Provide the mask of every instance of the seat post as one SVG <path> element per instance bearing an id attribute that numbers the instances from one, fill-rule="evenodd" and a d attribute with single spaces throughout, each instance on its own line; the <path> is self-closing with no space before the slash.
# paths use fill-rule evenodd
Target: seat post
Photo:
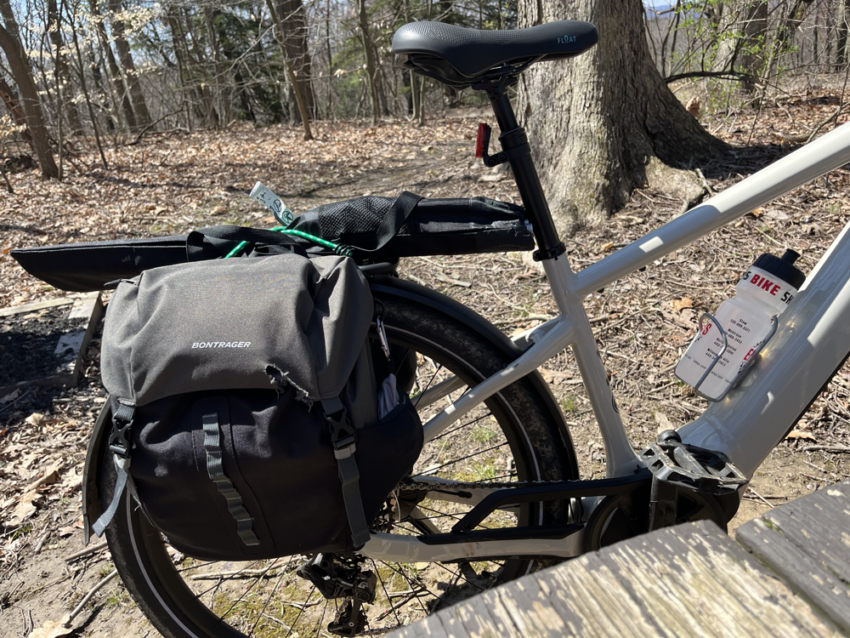
<path id="1" fill-rule="evenodd" d="M 487 90 L 501 133 L 499 139 L 503 149 L 507 154 L 522 201 L 534 232 L 538 247 L 533 256 L 536 261 L 555 258 L 565 252 L 565 248 L 559 237 L 541 184 L 532 158 L 527 136 L 523 128 L 518 125 L 512 105 L 503 85 Z"/>

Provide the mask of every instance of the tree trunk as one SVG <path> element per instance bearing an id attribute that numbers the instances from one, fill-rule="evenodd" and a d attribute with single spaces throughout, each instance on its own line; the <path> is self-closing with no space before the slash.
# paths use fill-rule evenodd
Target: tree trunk
<path id="1" fill-rule="evenodd" d="M 107 36 L 105 25 L 97 0 L 89 0 L 89 6 L 95 26 L 99 42 L 106 56 L 107 70 L 112 82 L 115 100 L 120 102 L 123 115 L 127 128 L 131 131 L 137 130 L 137 123 L 128 92 L 122 80 L 122 76 Z"/>
<path id="2" fill-rule="evenodd" d="M 292 66 L 304 104 L 310 118 L 314 119 L 318 116 L 315 95 L 312 84 L 312 66 L 308 48 L 308 34 L 306 17 L 302 0 L 279 0 L 276 7 L 285 38 L 284 43 L 288 60 Z M 300 120 L 300 114 L 295 110 L 296 118 L 295 124 Z"/>
<path id="3" fill-rule="evenodd" d="M 313 139 L 307 107 L 290 60 L 289 60 L 285 44 L 286 37 L 283 29 L 283 25 L 275 8 L 273 0 L 265 0 L 269 9 L 278 43 L 280 48 L 287 75 L 293 87 L 296 103 L 301 117 L 304 130 L 304 140 L 308 141 Z"/>
<path id="4" fill-rule="evenodd" d="M 848 32 L 850 29 L 850 0 L 838 0 L 837 16 L 836 20 L 837 24 L 836 29 L 836 62 L 837 66 L 836 71 L 841 71 L 848 61 Z"/>
<path id="5" fill-rule="evenodd" d="M 0 45 L 6 56 L 11 72 L 20 92 L 22 104 L 27 118 L 27 123 L 33 139 L 33 146 L 44 178 L 59 178 L 59 171 L 48 142 L 48 137 L 37 89 L 22 44 L 17 36 L 18 28 L 11 11 L 10 0 L 0 0 L 0 7 L 7 27 L 0 26 Z"/>
<path id="6" fill-rule="evenodd" d="M 727 145 L 710 135 L 685 109 L 665 84 L 652 62 L 643 28 L 641 0 L 560 0 L 545 3 L 523 0 L 519 4 L 519 27 L 524 28 L 566 16 L 595 23 L 601 36 L 598 44 L 583 55 L 568 61 L 543 62 L 533 66 L 521 76 L 517 113 L 531 137 L 537 167 L 560 231 L 572 232 L 577 226 L 598 223 L 626 202 L 633 188 L 652 185 L 692 202 L 702 193 L 702 181 L 692 172 L 679 169 L 723 152 Z"/>
<path id="7" fill-rule="evenodd" d="M 143 129 L 151 123 L 151 118 L 144 97 L 132 56 L 129 44 L 126 38 L 126 30 L 124 22 L 120 17 L 122 10 L 122 0 L 109 0 L 108 5 L 112 14 L 111 19 L 112 32 L 121 65 L 124 71 L 125 78 L 129 88 L 130 97 L 136 118 L 136 132 Z"/>
<path id="8" fill-rule="evenodd" d="M 63 49 L 64 44 L 61 33 L 61 23 L 56 0 L 47 0 L 48 16 L 47 30 L 54 52 L 55 72 L 59 82 L 66 88 L 61 92 L 64 96 L 63 107 L 66 113 L 72 135 L 80 136 L 84 134 L 77 105 L 73 100 L 74 94 L 71 81 L 67 57 Z"/>
<path id="9" fill-rule="evenodd" d="M 32 136 L 29 130 L 27 123 L 26 115 L 21 107 L 14 91 L 7 83 L 4 78 L 0 77 L 0 97 L 9 111 L 16 126 L 20 126 L 25 127 L 21 133 L 22 138 L 32 146 Z"/>
<path id="10" fill-rule="evenodd" d="M 742 53 L 740 59 L 740 69 L 749 76 L 742 82 L 742 88 L 747 94 L 754 94 L 757 81 L 763 71 L 767 52 L 766 43 L 768 20 L 768 5 L 766 0 L 757 0 L 744 8 L 744 16 L 745 22 L 741 30 L 742 38 Z"/>
<path id="11" fill-rule="evenodd" d="M 365 55 L 366 65 L 367 85 L 369 94 L 371 114 L 371 123 L 374 127 L 379 119 L 379 101 L 377 91 L 376 64 L 374 57 L 374 52 L 369 32 L 368 12 L 366 6 L 366 0 L 358 0 L 358 16 L 361 39 Z"/>
<path id="12" fill-rule="evenodd" d="M 215 74 L 214 82 L 215 90 L 215 99 L 218 103 L 222 121 L 225 127 L 231 120 L 230 108 L 230 81 L 225 81 L 224 74 L 224 69 L 221 60 L 218 40 L 215 28 L 215 11 L 209 6 L 204 6 L 204 16 L 209 45 L 213 54 Z"/>

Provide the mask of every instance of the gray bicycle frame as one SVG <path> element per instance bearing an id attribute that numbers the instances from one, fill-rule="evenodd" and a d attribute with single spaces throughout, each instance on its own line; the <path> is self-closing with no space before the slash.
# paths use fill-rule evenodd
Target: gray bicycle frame
<path id="1" fill-rule="evenodd" d="M 507 367 L 477 385 L 424 424 L 426 442 L 435 438 L 460 418 L 505 387 L 532 372 L 566 348 L 571 346 L 604 441 L 608 477 L 631 475 L 641 465 L 626 434 L 584 307 L 582 298 L 729 223 L 781 195 L 850 162 L 850 122 L 763 169 L 611 255 L 575 274 L 565 255 L 542 262 L 560 315 L 521 337 L 532 346 Z M 850 235 L 847 224 L 810 274 L 799 293 L 780 316 L 777 330 L 744 380 L 720 402 L 712 403 L 701 417 L 678 430 L 684 442 L 724 453 L 746 476 L 751 476 L 773 448 L 778 444 L 850 352 Z M 578 533 L 558 543 L 539 540 L 507 542 L 505 549 L 486 542 L 425 547 L 414 538 L 381 534 L 368 543 L 362 553 L 391 560 L 439 560 L 475 556 L 553 554 L 563 556 L 575 556 L 579 546 Z M 445 397 L 447 388 L 437 389 L 431 397 Z"/>

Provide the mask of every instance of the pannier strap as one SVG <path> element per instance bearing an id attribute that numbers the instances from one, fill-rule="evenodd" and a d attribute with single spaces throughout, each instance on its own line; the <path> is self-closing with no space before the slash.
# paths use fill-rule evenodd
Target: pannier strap
<path id="1" fill-rule="evenodd" d="M 251 528 L 253 521 L 244 507 L 241 496 L 232 483 L 224 473 L 222 465 L 222 458 L 220 442 L 220 431 L 217 414 L 203 415 L 204 446 L 206 453 L 207 470 L 210 478 L 227 502 L 228 510 L 237 523 L 237 534 L 246 546 L 257 546 L 261 543 Z"/>
<path id="2" fill-rule="evenodd" d="M 100 537 L 115 515 L 125 488 L 129 490 L 138 503 L 138 498 L 132 477 L 129 473 L 130 461 L 130 450 L 132 446 L 132 441 L 130 432 L 133 424 L 134 406 L 119 402 L 112 415 L 112 427 L 109 437 L 109 449 L 113 454 L 114 461 L 116 468 L 116 481 L 111 502 L 107 508 L 93 525 L 92 529 L 96 535 Z"/>
<path id="3" fill-rule="evenodd" d="M 403 191 L 394 202 L 389 211 L 382 220 L 375 234 L 377 243 L 376 248 L 369 250 L 357 247 L 357 251 L 363 253 L 376 253 L 385 248 L 399 233 L 422 197 L 407 191 Z"/>
<path id="4" fill-rule="evenodd" d="M 333 399 L 327 399 L 322 401 L 325 418 L 329 426 L 342 489 L 342 494 L 355 549 L 362 547 L 371 538 L 364 511 L 359 484 L 360 474 L 354 457 L 356 436 L 355 431 L 348 418 L 346 409 L 338 397 Z"/>

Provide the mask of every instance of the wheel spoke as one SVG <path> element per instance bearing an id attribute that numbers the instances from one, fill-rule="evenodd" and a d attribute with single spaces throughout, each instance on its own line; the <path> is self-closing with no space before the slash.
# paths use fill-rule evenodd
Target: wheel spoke
<path id="1" fill-rule="evenodd" d="M 502 448 L 509 444 L 506 442 L 500 444 L 472 454 L 468 455 L 429 469 L 430 473 L 436 472 L 436 471 L 468 459 L 473 458 L 490 451 Z"/>
<path id="2" fill-rule="evenodd" d="M 548 433 L 558 431 L 550 422 L 536 415 L 527 429 L 525 410 L 545 405 L 546 401 L 524 381 L 498 392 L 425 446 L 411 479 L 436 483 L 429 494 L 394 492 L 396 511 L 410 518 L 388 524 L 390 533 L 409 536 L 446 533 L 494 488 L 474 487 L 500 481 L 550 480 L 568 476 L 560 467 L 536 456 L 539 450 L 558 451 L 562 437 L 552 438 Z M 292 569 L 302 558 L 232 561 L 181 560 L 176 565 L 163 537 L 161 550 L 147 540 L 143 550 L 149 552 L 153 566 L 151 574 L 136 573 L 133 591 L 149 586 L 144 583 L 163 583 L 155 593 L 168 607 L 172 595 L 198 629 L 193 633 L 220 635 L 225 621 L 236 631 L 253 636 L 275 632 L 286 638 L 296 635 L 333 638 L 325 629 L 344 609 L 340 599 L 323 600 L 314 584 L 295 575 Z M 417 394 L 411 398 L 423 421 L 511 362 L 509 356 L 452 319 L 426 321 L 398 310 L 408 302 L 385 302 L 385 321 L 389 343 L 394 348 L 393 367 L 397 375 L 412 373 Z M 388 624 L 401 626 L 530 570 L 530 559 L 466 561 L 458 564 L 422 563 L 390 563 L 369 559 L 361 567 L 375 572 L 377 595 L 365 627 L 384 630 Z M 533 524 L 539 519 L 538 505 L 526 504 L 495 511 L 477 529 L 500 529 Z M 441 499 L 439 483 L 447 481 L 467 485 L 475 497 L 460 497 L 448 489 Z M 134 545 L 123 544 L 121 558 L 124 563 L 135 561 L 133 552 L 146 533 L 135 538 Z M 143 514 L 134 510 L 129 513 L 138 529 L 151 530 Z M 224 622 L 220 625 L 209 625 L 210 611 Z M 150 596 L 144 599 L 150 609 L 162 604 Z M 167 626 L 163 633 L 181 633 Z M 433 312 L 423 307 L 418 313 Z"/>

